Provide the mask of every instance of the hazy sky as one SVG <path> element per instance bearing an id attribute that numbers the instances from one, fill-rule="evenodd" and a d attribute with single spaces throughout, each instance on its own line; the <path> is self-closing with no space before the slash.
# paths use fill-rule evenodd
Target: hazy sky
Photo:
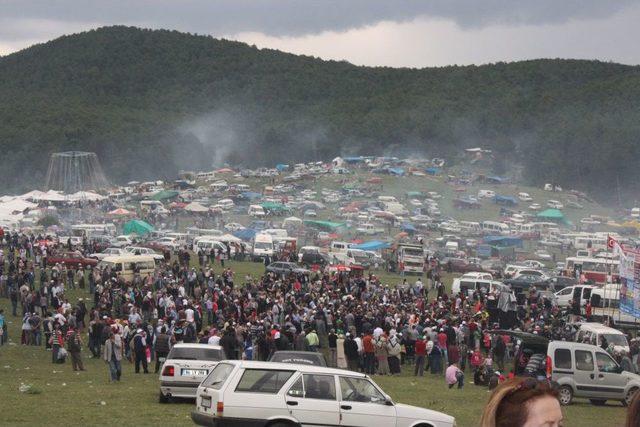
<path id="1" fill-rule="evenodd" d="M 640 50 L 636 47 L 640 36 L 640 0 L 348 0 L 0 0 L 0 56 L 56 37 L 106 25 L 122 24 L 153 28 L 165 28 L 238 40 L 265 47 L 330 59 L 347 60 L 355 64 L 417 67 L 509 61 L 546 57 L 594 59 L 640 65 Z"/>

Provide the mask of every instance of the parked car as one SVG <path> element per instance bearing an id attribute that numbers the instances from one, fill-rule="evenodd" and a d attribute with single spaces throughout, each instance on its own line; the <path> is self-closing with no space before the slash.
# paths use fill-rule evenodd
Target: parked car
<path id="1" fill-rule="evenodd" d="M 52 254 L 47 257 L 47 265 L 63 264 L 70 265 L 75 267 L 81 264 L 84 269 L 88 266 L 96 266 L 98 263 L 98 259 L 85 257 L 78 251 L 67 251 L 63 252 L 57 253 Z"/>
<path id="2" fill-rule="evenodd" d="M 89 258 L 94 258 L 98 260 L 101 260 L 109 256 L 117 256 L 126 255 L 127 253 L 124 249 L 120 248 L 114 248 L 116 247 L 112 248 L 108 248 L 101 252 L 97 253 L 93 253 L 89 255 Z"/>
<path id="3" fill-rule="evenodd" d="M 239 231 L 244 229 L 247 228 L 238 223 L 232 222 L 225 224 L 224 229 L 231 232 L 235 231 Z"/>
<path id="4" fill-rule="evenodd" d="M 124 248 L 126 254 L 151 256 L 156 262 L 164 261 L 164 255 L 156 253 L 153 249 L 146 247 L 141 247 L 129 246 Z"/>
<path id="5" fill-rule="evenodd" d="M 167 403 L 173 398 L 195 398 L 198 387 L 203 379 L 209 374 L 219 361 L 226 359 L 224 351 L 221 346 L 215 346 L 207 344 L 187 344 L 182 343 L 174 345 L 167 356 L 161 369 L 159 401 L 161 403 Z"/>
<path id="6" fill-rule="evenodd" d="M 326 360 L 323 353 L 310 351 L 275 351 L 269 359 L 270 362 L 288 363 L 295 364 L 301 364 L 325 367 L 327 366 Z"/>
<path id="7" fill-rule="evenodd" d="M 220 362 L 198 388 L 195 412 L 191 413 L 192 420 L 197 424 L 205 426 L 237 425 L 282 427 L 292 425 L 298 426 L 307 425 L 334 426 L 345 425 L 357 427 L 386 426 L 403 427 L 417 426 L 450 427 L 455 426 L 455 419 L 451 416 L 432 410 L 396 403 L 375 383 L 367 376 L 356 372 L 307 365 L 233 360 Z"/>
<path id="8" fill-rule="evenodd" d="M 608 400 L 618 400 L 625 406 L 629 404 L 640 387 L 640 375 L 624 371 L 606 351 L 599 346 L 588 344 L 566 341 L 550 341 L 539 335 L 529 333 L 512 331 L 491 331 L 492 334 L 509 335 L 516 344 L 517 351 L 514 358 L 513 372 L 517 375 L 540 375 L 551 374 L 551 379 L 559 384 L 559 400 L 562 405 L 570 405 L 575 397 L 586 398 L 594 405 L 602 405 Z M 535 372 L 526 372 L 532 367 L 530 363 L 524 367 L 520 362 L 523 358 L 541 360 Z"/>
<path id="9" fill-rule="evenodd" d="M 270 264 L 266 267 L 266 272 L 272 272 L 278 274 L 287 274 L 291 273 L 300 274 L 308 274 L 310 271 L 307 269 L 300 267 L 295 263 L 291 262 L 282 262 L 274 262 Z"/>

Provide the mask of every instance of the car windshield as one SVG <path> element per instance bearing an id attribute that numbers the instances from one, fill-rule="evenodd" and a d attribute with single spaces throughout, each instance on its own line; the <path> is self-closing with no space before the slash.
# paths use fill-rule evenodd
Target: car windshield
<path id="1" fill-rule="evenodd" d="M 274 246 L 270 243 L 262 242 L 257 242 L 254 244 L 254 248 L 257 249 L 272 249 L 273 247 Z"/>
<path id="2" fill-rule="evenodd" d="M 167 359 L 192 360 L 217 361 L 224 360 L 225 357 L 221 349 L 198 348 L 192 347 L 174 347 L 167 356 Z"/>
<path id="3" fill-rule="evenodd" d="M 625 347 L 629 345 L 625 336 L 620 334 L 601 334 L 600 337 L 600 346 L 602 343 L 602 339 L 605 338 L 608 345 L 614 344 L 612 345 L 616 346 L 625 346 Z"/>

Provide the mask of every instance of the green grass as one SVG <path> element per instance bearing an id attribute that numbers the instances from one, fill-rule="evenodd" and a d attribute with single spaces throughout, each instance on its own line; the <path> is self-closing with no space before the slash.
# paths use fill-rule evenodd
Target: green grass
<path id="1" fill-rule="evenodd" d="M 123 378 L 119 384 L 108 383 L 108 370 L 104 362 L 91 358 L 87 349 L 83 347 L 83 356 L 86 372 L 73 372 L 69 362 L 61 365 L 51 363 L 51 354 L 42 347 L 20 346 L 20 318 L 11 316 L 10 302 L 6 299 L 0 299 L 0 308 L 4 309 L 11 341 L 0 349 L 0 407 L 3 415 L 1 424 L 15 426 L 63 426 L 90 425 L 94 426 L 133 425 L 192 425 L 189 414 L 193 408 L 193 402 L 158 404 L 158 377 L 154 374 L 134 374 L 133 364 L 123 361 Z M 395 401 L 441 411 L 456 417 L 459 426 L 476 426 L 489 395 L 486 389 L 468 384 L 461 390 L 446 388 L 443 376 L 412 377 L 410 368 L 405 368 L 402 376 L 374 378 Z M 577 399 L 574 404 L 564 409 L 567 426 L 614 426 L 624 424 L 625 410 L 615 401 L 603 407 L 591 406 L 588 401 Z M 240 283 L 245 274 L 259 275 L 265 268 L 259 263 L 229 263 L 236 273 L 236 282 Z M 392 284 L 401 282 L 400 276 L 383 274 L 382 278 Z M 70 301 L 75 302 L 78 297 L 87 296 L 80 291 L 71 291 Z M 20 384 L 32 385 L 32 393 L 19 392 Z M 448 276 L 444 278 L 449 287 L 452 278 Z"/>

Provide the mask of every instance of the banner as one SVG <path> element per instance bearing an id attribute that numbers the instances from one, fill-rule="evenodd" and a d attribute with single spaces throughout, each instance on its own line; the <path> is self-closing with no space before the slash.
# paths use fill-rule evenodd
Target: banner
<path id="1" fill-rule="evenodd" d="M 620 292 L 620 311 L 640 319 L 640 255 L 637 251 L 628 249 L 623 246 L 616 240 L 609 236 L 607 244 L 610 250 L 620 259 L 619 270 L 619 275 L 621 283 Z"/>

